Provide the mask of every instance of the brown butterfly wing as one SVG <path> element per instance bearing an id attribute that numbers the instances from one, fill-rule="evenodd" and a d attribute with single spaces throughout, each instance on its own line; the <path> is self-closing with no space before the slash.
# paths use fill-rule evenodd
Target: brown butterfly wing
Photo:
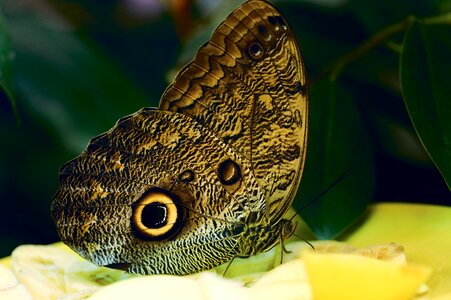
<path id="1" fill-rule="evenodd" d="M 303 168 L 306 150 L 308 119 L 308 101 L 305 70 L 295 37 L 278 11 L 270 4 L 265 1 L 251 0 L 239 7 L 221 23 L 212 35 L 210 41 L 200 48 L 193 61 L 180 71 L 174 81 L 167 89 L 161 99 L 160 109 L 182 113 L 189 116 L 212 132 L 249 161 L 259 185 L 265 194 L 268 219 L 276 223 L 290 206 L 299 183 Z"/>
<path id="2" fill-rule="evenodd" d="M 60 186 L 54 198 L 52 213 L 62 240 L 85 258 L 99 265 L 121 268 L 133 273 L 148 274 L 188 274 L 211 268 L 230 260 L 238 254 L 239 240 L 245 228 L 243 222 L 254 201 L 262 203 L 257 183 L 250 172 L 250 167 L 238 157 L 234 151 L 192 119 L 184 115 L 153 109 L 144 109 L 120 120 L 111 130 L 93 139 L 85 151 L 75 159 L 65 164 L 60 171 Z M 161 217 L 136 212 L 138 207 L 147 207 L 142 201 L 155 194 L 166 211 L 174 213 L 175 218 L 161 226 L 153 222 Z M 227 176 L 227 172 L 221 172 L 223 164 L 233 162 L 231 166 L 238 173 L 235 178 Z M 250 195 L 254 195 L 251 201 L 245 201 Z"/>
<path id="3" fill-rule="evenodd" d="M 84 257 L 100 265 L 124 268 L 130 272 L 153 274 L 188 274 L 216 266 L 238 256 L 248 256 L 268 249 L 277 242 L 283 226 L 278 222 L 290 205 L 299 181 L 304 162 L 307 125 L 307 100 L 304 67 L 293 35 L 278 12 L 267 2 L 253 0 L 245 3 L 231 14 L 217 29 L 208 43 L 200 49 L 194 60 L 183 69 L 162 97 L 161 110 L 145 109 L 121 120 L 108 132 L 92 140 L 87 148 L 80 156 L 63 166 L 60 173 L 60 187 L 54 199 L 52 213 L 62 240 Z M 160 215 L 159 211 L 163 209 L 175 218 Z M 150 215 L 143 211 L 149 207 Z"/>

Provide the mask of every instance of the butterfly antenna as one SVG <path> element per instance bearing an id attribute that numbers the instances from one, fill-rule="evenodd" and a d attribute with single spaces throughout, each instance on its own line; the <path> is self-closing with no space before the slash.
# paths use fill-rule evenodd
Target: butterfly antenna
<path id="1" fill-rule="evenodd" d="M 310 248 L 314 251 L 316 250 L 313 244 L 307 240 L 300 236 L 296 234 L 293 235 L 298 238 L 310 246 Z"/>
<path id="2" fill-rule="evenodd" d="M 347 169 L 342 175 L 333 182 L 324 190 L 317 196 L 313 199 L 308 202 L 295 212 L 295 213 L 290 219 L 291 222 L 297 214 L 298 215 L 299 213 L 324 196 L 333 188 L 347 178 L 354 167 L 350 167 L 352 168 Z"/>

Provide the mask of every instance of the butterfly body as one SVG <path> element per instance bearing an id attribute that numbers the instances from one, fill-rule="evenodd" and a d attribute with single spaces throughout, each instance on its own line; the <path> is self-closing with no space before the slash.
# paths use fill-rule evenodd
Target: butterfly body
<path id="1" fill-rule="evenodd" d="M 306 151 L 308 108 L 304 67 L 293 35 L 278 11 L 266 1 L 253 0 L 246 2 L 229 15 L 214 32 L 209 42 L 200 48 L 194 60 L 182 69 L 162 97 L 159 109 L 145 108 L 121 120 L 109 131 L 93 139 L 81 155 L 63 166 L 60 171 L 60 187 L 54 198 L 52 213 L 62 240 L 85 258 L 99 265 L 121 268 L 133 273 L 150 274 L 188 274 L 211 268 L 229 261 L 235 257 L 246 257 L 268 250 L 293 232 L 294 224 L 282 218 L 290 206 L 301 177 Z"/>

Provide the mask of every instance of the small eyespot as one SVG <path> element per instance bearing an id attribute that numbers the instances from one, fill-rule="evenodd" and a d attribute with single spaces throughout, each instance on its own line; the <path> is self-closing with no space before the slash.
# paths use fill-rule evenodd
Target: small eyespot
<path id="1" fill-rule="evenodd" d="M 194 172 L 191 170 L 186 170 L 179 174 L 178 178 L 181 182 L 188 183 L 194 180 L 195 176 Z"/>
<path id="2" fill-rule="evenodd" d="M 234 161 L 230 159 L 227 159 L 220 164 L 218 168 L 218 177 L 223 184 L 228 185 L 232 185 L 239 181 L 241 177 L 241 170 L 239 165 Z"/>
<path id="3" fill-rule="evenodd" d="M 148 191 L 137 201 L 132 206 L 132 210 L 131 225 L 138 238 L 149 240 L 158 240 L 167 239 L 177 233 L 180 228 L 180 225 L 184 222 L 180 222 L 182 212 L 179 205 L 175 203 L 176 197 L 165 190 L 156 188 L 153 188 Z"/>
<path id="4" fill-rule="evenodd" d="M 276 18 L 276 19 L 279 25 L 281 25 L 284 30 L 288 30 L 286 29 L 288 28 L 286 23 L 284 19 L 279 15 L 274 17 Z"/>
<path id="5" fill-rule="evenodd" d="M 270 16 L 268 17 L 268 21 L 271 25 L 275 31 L 279 31 L 282 27 L 283 30 L 287 30 L 287 25 L 284 19 L 279 15 L 275 16 Z"/>
<path id="6" fill-rule="evenodd" d="M 272 38 L 271 34 L 268 30 L 264 25 L 261 24 L 257 27 L 259 35 L 266 41 L 270 41 Z"/>
<path id="7" fill-rule="evenodd" d="M 258 42 L 253 42 L 249 45 L 248 50 L 248 52 L 251 58 L 258 60 L 259 60 L 263 57 L 264 53 L 264 50 L 262 45 Z"/>

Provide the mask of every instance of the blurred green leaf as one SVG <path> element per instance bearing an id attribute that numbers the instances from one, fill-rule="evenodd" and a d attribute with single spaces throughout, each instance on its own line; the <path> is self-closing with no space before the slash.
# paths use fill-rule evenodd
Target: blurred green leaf
<path id="1" fill-rule="evenodd" d="M 425 17 L 441 13 L 451 9 L 451 0 L 427 0 L 411 1 L 407 2 L 401 1 L 384 0 L 380 1 L 368 0 L 350 0 L 349 5 L 357 18 L 359 18 L 364 26 L 373 33 L 378 31 L 384 27 L 402 20 L 410 15 L 414 15 L 418 17 Z"/>
<path id="2" fill-rule="evenodd" d="M 141 90 L 126 75 L 117 64 L 91 43 L 83 36 L 72 30 L 67 24 L 59 23 L 51 18 L 45 19 L 36 15 L 31 11 L 26 11 L 8 17 L 8 26 L 16 53 L 15 74 L 15 80 L 21 100 L 26 108 L 50 134 L 72 152 L 77 153 L 81 151 L 89 139 L 113 126 L 117 119 L 133 112 L 144 106 L 152 105 Z M 158 103 L 158 99 L 154 99 L 153 105 Z"/>
<path id="3" fill-rule="evenodd" d="M 298 41 L 306 63 L 309 68 L 323 68 L 358 45 L 357 40 L 364 38 L 356 20 L 350 17 L 348 12 L 340 8 L 333 9 L 324 7 L 320 5 L 314 6 L 303 1 L 287 1 L 281 0 L 275 3 L 289 24 L 296 36 Z"/>
<path id="4" fill-rule="evenodd" d="M 367 53 L 361 58 L 345 67 L 344 76 L 353 78 L 364 84 L 368 84 L 379 87 L 399 96 L 400 92 L 399 75 L 397 65 L 399 58 L 399 54 L 382 47 L 378 47 Z"/>
<path id="5" fill-rule="evenodd" d="M 11 80 L 12 74 L 12 62 L 14 54 L 13 54 L 9 37 L 6 29 L 4 20 L 3 15 L 0 10 L 0 89 L 5 95 L 7 99 L 10 103 L 14 111 L 15 109 L 15 99 L 12 92 L 12 84 Z"/>
<path id="6" fill-rule="evenodd" d="M 57 240 L 57 235 L 54 229 L 54 224 L 51 219 L 49 213 L 50 202 L 58 184 L 58 170 L 62 163 L 70 158 L 74 154 L 69 154 L 49 136 L 45 129 L 41 126 L 26 112 L 22 108 L 21 102 L 18 100 L 17 107 L 21 122 L 19 127 L 12 113 L 0 110 L 0 134 L 2 146 L 0 150 L 0 186 L 0 203 L 2 207 L 0 211 L 0 257 L 8 255 L 18 244 L 31 243 L 47 243 Z"/>
<path id="7" fill-rule="evenodd" d="M 410 116 L 419 137 L 427 151 L 445 179 L 449 188 L 451 189 L 451 88 L 450 80 L 451 76 L 451 26 L 447 24 L 426 25 L 420 21 L 414 21 L 406 34 L 400 64 L 400 74 L 404 99 Z"/>
<path id="8" fill-rule="evenodd" d="M 370 141 L 358 110 L 350 94 L 336 82 L 325 79 L 314 85 L 311 90 L 309 138 L 305 170 L 294 205 L 298 209 L 316 197 L 335 181 L 347 170 L 352 168 L 348 177 L 337 185 L 323 197 L 301 211 L 301 215 L 318 239 L 328 239 L 336 237 L 360 216 L 361 216 L 372 197 L 374 188 L 374 165 Z"/>
<path id="9" fill-rule="evenodd" d="M 32 6 L 20 5 L 15 6 L 16 2 L 8 1 L 13 4 L 5 12 L 5 22 L 15 54 L 13 80 L 17 101 L 17 110 L 22 122 L 19 127 L 12 116 L 0 106 L 0 134 L 2 141 L 0 152 L 0 188 L 0 201 L 3 208 L 0 213 L 0 256 L 9 254 L 13 247 L 21 243 L 46 243 L 57 240 L 57 236 L 49 212 L 50 203 L 58 185 L 58 170 L 61 165 L 84 148 L 89 139 L 112 127 L 117 119 L 133 112 L 144 106 L 158 105 L 159 98 L 148 98 L 127 75 L 121 67 L 83 34 L 75 30 L 58 15 L 51 14 L 54 10 L 45 10 L 49 16 Z M 147 60 L 154 59 L 150 55 L 142 58 Z M 154 67 L 149 73 L 157 72 Z"/>

